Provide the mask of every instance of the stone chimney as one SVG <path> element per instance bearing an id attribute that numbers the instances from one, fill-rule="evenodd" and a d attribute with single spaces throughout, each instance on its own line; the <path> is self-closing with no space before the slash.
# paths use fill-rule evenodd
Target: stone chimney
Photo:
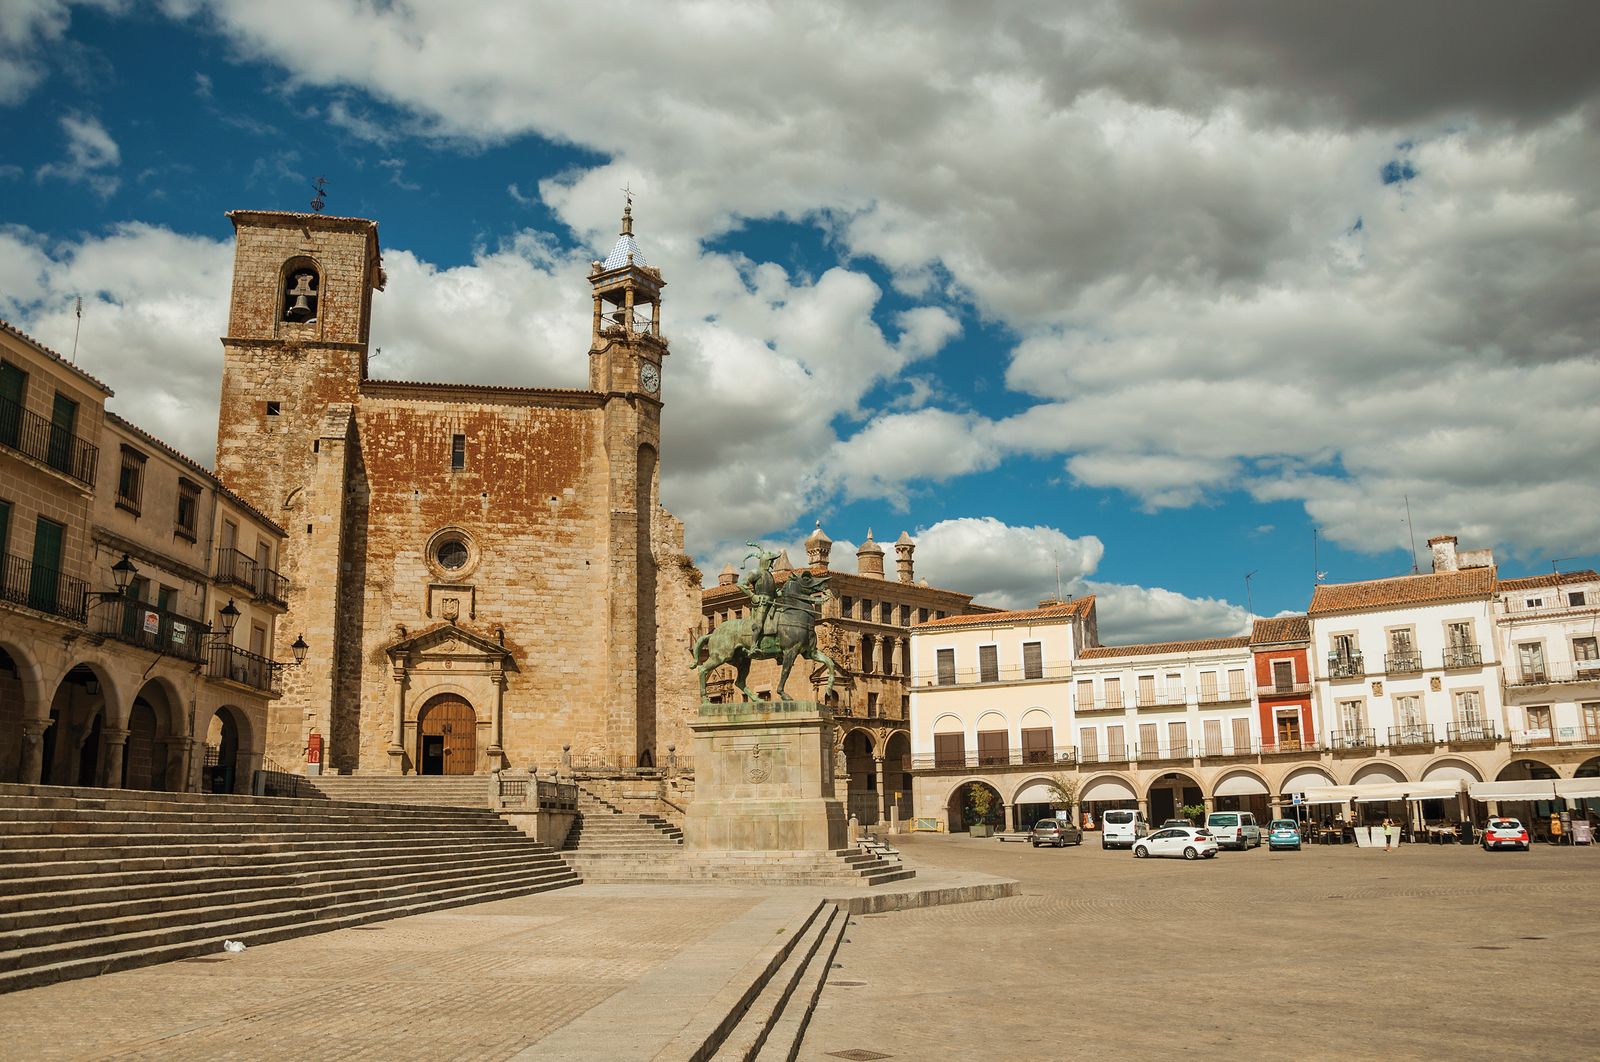
<path id="1" fill-rule="evenodd" d="M 832 542 L 821 528 L 819 519 L 816 523 L 815 529 L 805 541 L 809 564 L 814 568 L 828 569 Z"/>
<path id="2" fill-rule="evenodd" d="M 1440 535 L 1428 539 L 1428 544 L 1432 552 L 1432 570 L 1435 574 L 1458 571 L 1457 545 L 1458 539 L 1453 535 Z"/>
<path id="3" fill-rule="evenodd" d="M 792 570 L 792 564 L 786 549 L 780 550 L 778 555 L 771 568 L 775 572 L 786 572 Z"/>
<path id="4" fill-rule="evenodd" d="M 881 546 L 874 541 L 870 527 L 866 539 L 857 550 L 858 566 L 858 573 L 863 576 L 884 578 L 884 551 Z"/>
<path id="5" fill-rule="evenodd" d="M 724 586 L 736 584 L 737 578 L 737 572 L 729 562 L 718 576 L 718 586 Z"/>
<path id="6" fill-rule="evenodd" d="M 916 546 L 904 530 L 894 546 L 897 557 L 897 570 L 899 582 L 910 584 L 914 583 L 913 554 Z"/>

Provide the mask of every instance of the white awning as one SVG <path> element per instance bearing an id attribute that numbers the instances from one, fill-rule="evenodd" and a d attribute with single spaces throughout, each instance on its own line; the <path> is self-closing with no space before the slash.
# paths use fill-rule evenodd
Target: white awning
<path id="1" fill-rule="evenodd" d="M 1214 795 L 1231 797 L 1242 796 L 1268 795 L 1268 788 L 1255 776 L 1245 773 L 1238 773 L 1226 777 L 1217 788 Z"/>
<path id="2" fill-rule="evenodd" d="M 1555 782 L 1551 780 L 1526 780 L 1522 781 L 1480 782 L 1471 784 L 1469 791 L 1473 799 L 1483 801 L 1546 801 L 1555 799 Z"/>
<path id="3" fill-rule="evenodd" d="M 1324 786 L 1308 786 L 1303 789 L 1291 791 L 1291 795 L 1298 794 L 1302 797 L 1302 802 L 1306 804 L 1317 804 L 1344 803 L 1352 798 L 1352 788 L 1347 786 L 1322 785 Z"/>
<path id="4" fill-rule="evenodd" d="M 1356 791 L 1353 799 L 1357 802 L 1373 802 L 1397 800 L 1416 801 L 1456 798 L 1462 790 L 1461 780 L 1437 781 L 1428 781 L 1393 783 L 1389 782 L 1361 784 L 1349 787 Z"/>
<path id="5" fill-rule="evenodd" d="M 1554 788 L 1557 795 L 1569 801 L 1589 799 L 1600 799 L 1600 777 L 1566 779 L 1554 781 Z"/>
<path id="6" fill-rule="evenodd" d="M 1086 789 L 1079 797 L 1080 802 L 1115 801 L 1137 800 L 1137 795 L 1131 786 L 1119 779 L 1107 777 L 1097 780 Z"/>
<path id="7" fill-rule="evenodd" d="M 1047 804 L 1052 802 L 1058 794 L 1048 786 L 1043 783 L 1034 783 L 1016 795 L 1013 804 Z"/>

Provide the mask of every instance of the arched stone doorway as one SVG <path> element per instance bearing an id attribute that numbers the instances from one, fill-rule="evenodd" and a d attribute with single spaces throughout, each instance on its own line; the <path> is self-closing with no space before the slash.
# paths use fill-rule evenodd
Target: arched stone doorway
<path id="1" fill-rule="evenodd" d="M 846 809 L 863 827 L 879 823 L 881 799 L 877 786 L 872 737 L 865 731 L 857 729 L 846 734 L 843 745 L 848 781 Z"/>
<path id="2" fill-rule="evenodd" d="M 1265 827 L 1272 817 L 1269 788 L 1253 771 L 1239 770 L 1226 774 L 1216 781 L 1213 792 L 1213 808 L 1219 811 L 1241 811 L 1253 813 L 1259 825 Z"/>
<path id="3" fill-rule="evenodd" d="M 1116 809 L 1128 809 L 1137 810 L 1141 807 L 1138 795 L 1133 785 L 1126 777 L 1119 775 L 1103 775 L 1088 780 L 1081 787 L 1079 795 L 1080 823 L 1085 829 L 1099 829 L 1104 811 Z"/>
<path id="4" fill-rule="evenodd" d="M 889 806 L 898 809 L 898 821 L 905 823 L 913 814 L 910 738 L 906 732 L 897 730 L 890 734 L 885 744 L 884 761 L 884 772 L 889 792 L 886 799 Z"/>
<path id="5" fill-rule="evenodd" d="M 982 781 L 971 781 L 959 785 L 952 793 L 947 804 L 947 819 L 950 833 L 969 831 L 973 825 L 986 825 L 996 828 L 1002 828 L 1004 824 L 1004 806 L 1001 794 L 992 786 Z M 987 808 L 983 807 L 984 800 L 980 793 L 987 795 Z"/>
<path id="6" fill-rule="evenodd" d="M 44 734 L 43 757 L 40 780 L 42 784 L 94 787 L 104 784 L 100 775 L 103 758 L 103 720 L 106 696 L 101 677 L 89 666 L 80 664 L 69 670 L 58 685 L 51 702 L 50 725 Z"/>
<path id="7" fill-rule="evenodd" d="M 28 715 L 20 662 L 0 644 L 0 781 L 12 782 L 21 780 L 23 719 Z"/>
<path id="8" fill-rule="evenodd" d="M 430 699 L 419 712 L 416 762 L 419 775 L 473 775 L 477 771 L 476 714 L 471 704 L 461 696 L 453 694 L 440 694 Z"/>
<path id="9" fill-rule="evenodd" d="M 108 770 L 115 770 L 118 776 L 116 784 L 133 789 L 166 790 L 182 789 L 182 766 L 178 759 L 179 737 L 184 729 L 177 697 L 162 680 L 152 680 L 141 688 L 130 709 L 125 736 L 113 734 L 113 744 L 108 746 Z M 120 750 L 115 742 L 122 742 Z"/>
<path id="10" fill-rule="evenodd" d="M 1185 805 L 1204 805 L 1204 795 L 1200 782 L 1183 772 L 1169 772 L 1157 777 L 1150 785 L 1148 792 L 1149 821 L 1154 827 L 1171 818 L 1182 817 L 1179 810 Z"/>
<path id="11" fill-rule="evenodd" d="M 204 764 L 201 782 L 201 791 L 213 793 L 233 793 L 239 791 L 242 781 L 239 773 L 240 753 L 245 741 L 240 718 L 237 712 L 227 705 L 217 708 L 208 724 L 204 755 Z"/>

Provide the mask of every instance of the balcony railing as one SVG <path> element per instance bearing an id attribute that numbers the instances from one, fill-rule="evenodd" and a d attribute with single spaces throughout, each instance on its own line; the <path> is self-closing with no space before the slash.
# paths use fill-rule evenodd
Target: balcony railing
<path id="1" fill-rule="evenodd" d="M 256 583 L 254 595 L 257 600 L 281 607 L 287 607 L 286 598 L 290 582 L 276 571 L 256 564 Z"/>
<path id="2" fill-rule="evenodd" d="M 1385 671 L 1389 674 L 1419 673 L 1423 670 L 1422 659 L 1419 653 L 1413 651 L 1401 653 L 1390 653 L 1385 655 Z"/>
<path id="3" fill-rule="evenodd" d="M 1581 661 L 1548 663 L 1539 668 L 1524 668 L 1506 674 L 1506 686 L 1530 686 L 1577 682 L 1600 682 L 1600 660 L 1583 660 Z"/>
<path id="4" fill-rule="evenodd" d="M 1521 730 L 1513 730 L 1510 735 L 1510 742 L 1513 749 L 1530 749 L 1560 747 L 1588 747 L 1600 745 L 1600 731 L 1587 730 L 1582 727 L 1569 726 L 1552 728 Z"/>
<path id="5" fill-rule="evenodd" d="M 1128 745 L 1115 745 L 1103 749 L 1097 748 L 1085 748 L 1080 750 L 1078 760 L 1080 764 L 1125 763 L 1130 760 Z"/>
<path id="6" fill-rule="evenodd" d="M 1162 745 L 1135 745 L 1135 758 L 1141 761 L 1156 761 L 1189 759 L 1195 755 L 1195 747 L 1190 743 L 1185 743 Z"/>
<path id="7" fill-rule="evenodd" d="M 1210 705 L 1245 703 L 1251 699 L 1250 694 L 1246 688 L 1230 689 L 1224 690 L 1202 690 L 1199 695 L 1198 701 L 1201 706 Z"/>
<path id="8" fill-rule="evenodd" d="M 1349 730 L 1337 731 L 1329 735 L 1328 746 L 1334 750 L 1371 749 L 1378 747 L 1374 729 L 1351 729 Z"/>
<path id="9" fill-rule="evenodd" d="M 1296 682 L 1298 683 L 1257 685 L 1256 690 L 1256 697 L 1261 698 L 1296 696 L 1305 696 L 1310 694 L 1311 688 L 1310 683 Z"/>
<path id="10" fill-rule="evenodd" d="M 1444 667 L 1448 669 L 1454 669 L 1473 668 L 1482 666 L 1481 648 L 1476 644 L 1464 644 L 1445 648 L 1443 655 Z"/>
<path id="11" fill-rule="evenodd" d="M 968 668 L 951 671 L 918 674 L 914 678 L 914 685 L 920 688 L 928 687 L 988 684 L 1056 679 L 1070 676 L 1071 666 L 1065 663 L 1050 663 L 1038 668 L 1027 668 L 1023 666 L 1003 667 L 992 669 Z"/>
<path id="12" fill-rule="evenodd" d="M 271 660 L 261 656 L 230 645 L 216 645 L 211 647 L 208 674 L 211 678 L 236 682 L 263 692 L 274 692 L 276 688 L 276 670 Z"/>
<path id="13" fill-rule="evenodd" d="M 98 449 L 72 432 L 24 408 L 7 398 L 0 398 L 0 444 L 24 454 L 88 486 L 93 487 L 97 465 Z"/>
<path id="14" fill-rule="evenodd" d="M 1392 727 L 1388 729 L 1388 744 L 1393 747 L 1418 746 L 1431 746 L 1437 743 L 1432 725 L 1408 725 L 1410 726 Z"/>
<path id="15" fill-rule="evenodd" d="M 1140 709 L 1182 706 L 1187 704 L 1187 697 L 1184 688 L 1178 687 L 1148 692 L 1141 691 L 1137 695 L 1137 707 Z"/>
<path id="16" fill-rule="evenodd" d="M 1125 697 L 1120 696 L 1112 698 L 1096 698 L 1089 702 L 1079 702 L 1076 706 L 1076 712 L 1081 713 L 1108 711 L 1122 712 L 1126 710 L 1127 705 Z"/>
<path id="17" fill-rule="evenodd" d="M 126 597 L 115 597 L 100 602 L 94 610 L 94 628 L 97 633 L 138 647 L 198 663 L 203 662 L 203 645 L 210 628 L 194 618 Z"/>
<path id="18" fill-rule="evenodd" d="M 1078 763 L 1077 750 L 1072 746 L 1021 749 L 1014 748 L 967 751 L 960 754 L 921 754 L 910 757 L 910 769 L 916 770 L 1053 765 L 1069 766 Z"/>
<path id="19" fill-rule="evenodd" d="M 1447 725 L 1447 742 L 1454 744 L 1484 742 L 1495 742 L 1500 739 L 1495 725 L 1491 723 L 1480 723 L 1466 724 L 1452 723 Z"/>
<path id="20" fill-rule="evenodd" d="M 1317 742 L 1286 739 L 1282 739 L 1270 744 L 1264 744 L 1261 749 L 1262 755 L 1275 755 L 1296 754 L 1322 751 L 1322 745 Z"/>
<path id="21" fill-rule="evenodd" d="M 218 547 L 215 577 L 218 582 L 240 588 L 253 595 L 256 588 L 255 570 L 256 566 L 255 559 L 240 551 L 227 547 Z"/>
<path id="22" fill-rule="evenodd" d="M 86 583 L 70 578 L 57 571 L 36 566 L 29 559 L 7 553 L 0 568 L 0 598 L 12 603 L 60 617 L 81 622 L 86 618 Z"/>
<path id="23" fill-rule="evenodd" d="M 1348 654 L 1330 653 L 1328 659 L 1329 678 L 1338 679 L 1364 677 L 1365 673 L 1363 653 L 1359 652 L 1355 652 Z"/>

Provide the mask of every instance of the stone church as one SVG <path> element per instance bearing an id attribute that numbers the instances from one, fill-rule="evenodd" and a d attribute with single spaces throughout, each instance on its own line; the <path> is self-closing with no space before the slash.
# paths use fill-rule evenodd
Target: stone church
<path id="1" fill-rule="evenodd" d="M 372 774 L 474 774 L 502 767 L 555 766 L 568 745 L 575 764 L 597 767 L 654 766 L 674 744 L 684 760 L 691 746 L 686 724 L 699 699 L 687 649 L 700 616 L 700 574 L 684 551 L 682 525 L 658 504 L 662 374 L 669 346 L 661 333 L 662 278 L 634 241 L 630 206 L 612 252 L 589 271 L 593 303 L 588 389 L 384 381 L 368 377 L 368 347 L 373 298 L 385 282 L 375 221 L 315 214 L 234 210 L 236 252 L 221 393 L 216 465 L 223 479 L 288 531 L 279 568 L 289 581 L 288 612 L 278 623 L 278 659 L 300 632 L 318 651 L 285 676 L 283 697 L 269 711 L 266 765 L 295 771 L 320 749 L 324 772 Z"/>

